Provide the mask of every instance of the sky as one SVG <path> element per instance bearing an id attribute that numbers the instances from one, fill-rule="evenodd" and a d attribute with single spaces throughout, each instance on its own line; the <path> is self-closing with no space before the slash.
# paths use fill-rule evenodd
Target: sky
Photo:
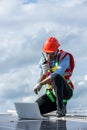
<path id="1" fill-rule="evenodd" d="M 75 86 L 74 94 L 71 100 L 69 101 L 68 108 L 75 109 L 84 108 L 84 110 L 87 106 L 87 100 L 86 102 L 87 96 L 87 68 L 87 42 L 86 44 L 87 38 L 87 1 L 85 0 L 48 0 L 0 0 L 0 107 L 0 112 L 5 111 L 8 109 L 12 109 L 14 102 L 22 101 L 25 102 L 33 102 L 40 96 L 44 93 L 44 87 L 37 96 L 33 91 L 35 85 L 36 85 L 38 78 L 38 63 L 41 56 L 41 49 L 43 44 L 48 37 L 53 36 L 57 38 L 61 45 L 60 49 L 63 49 L 72 53 L 75 59 L 75 68 L 73 74 L 71 78 Z"/>

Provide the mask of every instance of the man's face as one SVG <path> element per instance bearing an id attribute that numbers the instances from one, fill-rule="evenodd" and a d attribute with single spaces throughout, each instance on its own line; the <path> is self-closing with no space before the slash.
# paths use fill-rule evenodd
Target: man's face
<path id="1" fill-rule="evenodd" d="M 48 60 L 53 61 L 55 59 L 57 52 L 52 52 L 54 53 L 46 53 L 46 56 Z"/>

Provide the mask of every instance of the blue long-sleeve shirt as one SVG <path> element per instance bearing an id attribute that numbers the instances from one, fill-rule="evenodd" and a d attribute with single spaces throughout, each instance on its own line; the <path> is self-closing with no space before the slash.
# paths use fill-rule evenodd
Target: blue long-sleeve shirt
<path id="1" fill-rule="evenodd" d="M 70 67 L 70 57 L 71 56 L 67 55 L 59 62 L 61 63 L 58 63 L 58 67 L 54 72 L 49 75 L 50 77 L 51 79 L 54 74 L 58 74 L 63 75 L 66 69 Z M 39 77 L 42 73 L 42 58 L 39 63 Z M 50 62 L 51 67 L 54 67 L 57 60 L 55 58 L 55 60 Z"/>

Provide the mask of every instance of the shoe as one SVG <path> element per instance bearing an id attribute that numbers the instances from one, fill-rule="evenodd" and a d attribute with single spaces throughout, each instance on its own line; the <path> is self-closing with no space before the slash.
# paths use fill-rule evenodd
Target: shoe
<path id="1" fill-rule="evenodd" d="M 66 106 L 64 105 L 62 109 L 57 111 L 56 116 L 59 117 L 64 117 L 66 113 Z"/>
<path id="2" fill-rule="evenodd" d="M 56 117 L 64 117 L 66 115 L 62 113 L 61 114 L 57 112 L 56 115 Z"/>

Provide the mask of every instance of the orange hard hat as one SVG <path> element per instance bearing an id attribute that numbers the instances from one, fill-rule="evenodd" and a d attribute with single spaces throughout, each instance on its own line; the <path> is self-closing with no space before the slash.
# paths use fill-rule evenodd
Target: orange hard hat
<path id="1" fill-rule="evenodd" d="M 47 39 L 42 48 L 42 51 L 47 53 L 51 53 L 56 52 L 60 45 L 58 41 L 55 37 L 51 37 Z"/>

